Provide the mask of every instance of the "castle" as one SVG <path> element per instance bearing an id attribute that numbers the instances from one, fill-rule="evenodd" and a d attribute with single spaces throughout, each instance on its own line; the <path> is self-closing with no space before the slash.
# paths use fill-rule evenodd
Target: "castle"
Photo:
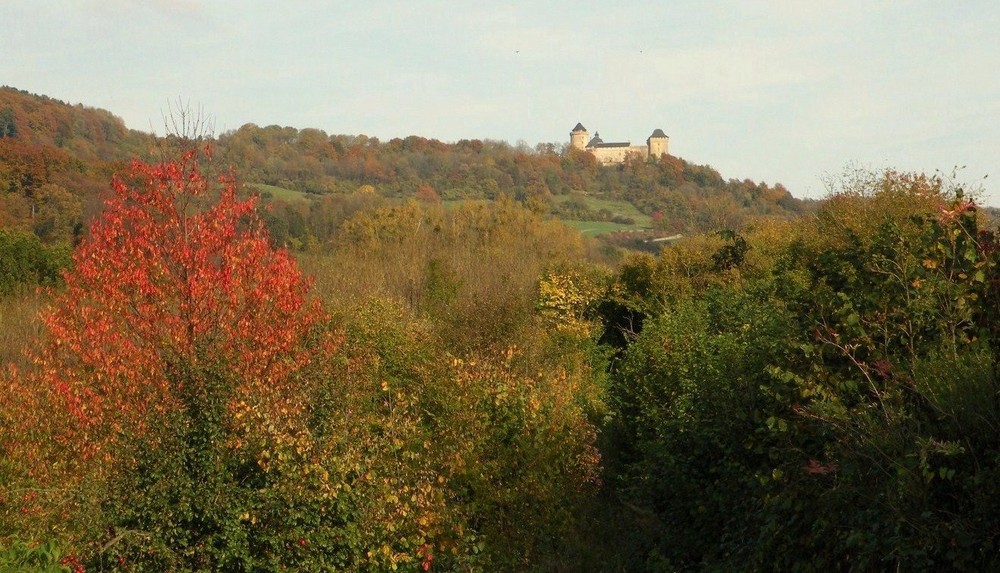
<path id="1" fill-rule="evenodd" d="M 634 153 L 643 158 L 656 157 L 669 153 L 669 138 L 659 127 L 646 139 L 646 146 L 631 146 L 629 142 L 604 143 L 600 138 L 599 134 L 595 132 L 594 137 L 588 141 L 589 131 L 579 122 L 570 133 L 570 144 L 573 148 L 592 153 L 601 164 L 623 163 L 628 154 Z"/>

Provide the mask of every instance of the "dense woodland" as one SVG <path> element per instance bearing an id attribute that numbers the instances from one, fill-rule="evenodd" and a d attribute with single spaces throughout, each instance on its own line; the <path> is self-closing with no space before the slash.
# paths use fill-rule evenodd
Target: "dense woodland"
<path id="1" fill-rule="evenodd" d="M 511 199 L 541 215 L 578 220 L 624 220 L 623 214 L 592 207 L 588 199 L 611 199 L 625 202 L 652 219 L 651 234 L 709 232 L 722 228 L 739 228 L 749 220 L 764 217 L 787 220 L 810 209 L 781 186 L 736 179 L 724 180 L 716 170 L 668 155 L 649 162 L 637 159 L 613 168 L 601 168 L 589 153 L 576 153 L 550 143 L 532 148 L 493 141 L 464 140 L 451 144 L 415 136 L 383 142 L 361 135 L 328 135 L 320 130 L 248 124 L 214 139 L 218 168 L 234 171 L 242 185 L 264 184 L 287 192 L 267 199 L 276 203 L 269 223 L 296 247 L 329 242 L 338 219 L 359 189 L 388 200 L 418 199 L 425 202 Z M 163 147 L 147 134 L 126 129 L 121 120 L 104 111 L 75 106 L 1 87 L 0 91 L 0 188 L 5 188 L 3 224 L 32 231 L 44 239 L 80 238 L 87 222 L 101 208 L 99 198 L 113 172 L 122 170 L 131 159 L 162 159 Z"/>
<path id="2" fill-rule="evenodd" d="M 488 141 L 439 142 L 415 137 L 387 142 L 287 128 L 247 126 L 215 138 L 155 137 L 127 130 L 113 115 L 4 88 L 0 95 L 0 429 L 0 570 L 39 571 L 984 571 L 1000 567 L 1000 369 L 1000 249 L 990 223 L 959 183 L 915 173 L 849 171 L 814 205 L 794 199 L 781 187 L 722 179 L 714 170 L 669 156 L 602 168 L 588 156 L 552 146 L 526 149 Z M 594 199 L 627 202 L 653 223 L 647 233 L 686 235 L 652 252 L 622 248 L 637 239 L 587 238 L 561 220 L 620 216 L 594 209 Z"/>

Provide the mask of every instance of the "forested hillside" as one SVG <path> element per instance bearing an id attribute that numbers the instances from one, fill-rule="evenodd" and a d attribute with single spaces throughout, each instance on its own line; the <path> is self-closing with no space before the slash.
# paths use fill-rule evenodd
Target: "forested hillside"
<path id="1" fill-rule="evenodd" d="M 747 222 L 763 218 L 789 219 L 809 209 L 780 185 L 725 178 L 709 166 L 697 165 L 669 155 L 649 161 L 634 159 L 622 166 L 600 167 L 591 155 L 548 143 L 529 148 L 496 141 L 464 140 L 451 144 L 416 136 L 384 142 L 361 135 L 329 135 L 320 130 L 249 124 L 214 138 L 218 169 L 232 170 L 249 192 L 263 191 L 267 199 L 281 203 L 269 217 L 269 224 L 282 241 L 293 240 L 294 245 L 321 244 L 330 239 L 330 212 L 361 190 L 386 199 L 414 198 L 425 201 L 495 200 L 504 195 L 537 213 L 566 220 L 604 222 L 603 230 L 649 231 L 642 238 L 743 227 Z M 135 158 L 148 159 L 161 153 L 163 144 L 145 133 L 126 129 L 121 120 L 106 111 L 66 103 L 9 88 L 0 88 L 0 188 L 6 189 L 1 215 L 6 226 L 35 232 L 44 241 L 77 240 L 100 205 L 99 198 L 113 172 Z"/>
<path id="2" fill-rule="evenodd" d="M 60 101 L 2 86 L 0 90 L 0 226 L 32 232 L 45 242 L 71 242 L 81 238 L 86 223 L 101 207 L 101 194 L 107 190 L 111 174 L 134 158 L 147 156 L 154 141 L 150 135 L 127 129 L 121 120 L 104 110 L 69 105 Z"/>
<path id="3" fill-rule="evenodd" d="M 108 162 L 128 160 L 144 151 L 148 152 L 152 139 L 149 135 L 133 130 L 127 129 L 122 120 L 106 110 L 70 104 L 42 95 L 35 95 L 9 87 L 0 87 L 0 137 L 19 141 L 25 146 L 61 149 L 82 162 Z"/>
<path id="4" fill-rule="evenodd" d="M 549 144 L 539 144 L 534 149 L 495 141 L 464 140 L 451 144 L 415 136 L 383 142 L 363 136 L 328 135 L 321 130 L 265 127 L 249 124 L 218 138 L 220 155 L 249 181 L 313 194 L 348 193 L 363 185 L 371 185 L 378 194 L 389 197 L 418 197 L 431 200 L 495 199 L 503 194 L 542 214 L 553 214 L 564 219 L 613 221 L 620 213 L 588 207 L 587 198 L 613 199 L 629 204 L 652 219 L 651 228 L 672 234 L 708 231 L 724 227 L 738 227 L 758 217 L 789 218 L 803 213 L 807 207 L 781 186 L 734 179 L 726 180 L 716 170 L 668 155 L 648 161 L 637 157 L 620 166 L 600 166 L 591 154 Z"/>
<path id="5" fill-rule="evenodd" d="M 851 171 L 808 209 L 779 186 L 724 180 L 712 169 L 669 157 L 600 168 L 589 156 L 547 147 L 523 149 L 496 142 L 372 139 L 249 125 L 216 138 L 155 138 L 125 129 L 109 114 L 5 89 L 1 117 L 0 361 L 0 571 L 629 571 L 991 571 L 1000 567 L 1000 314 L 1000 248 L 994 227 L 961 185 L 918 173 Z M 583 235 L 560 219 L 647 217 L 652 233 L 685 235 L 650 252 L 627 250 Z"/>

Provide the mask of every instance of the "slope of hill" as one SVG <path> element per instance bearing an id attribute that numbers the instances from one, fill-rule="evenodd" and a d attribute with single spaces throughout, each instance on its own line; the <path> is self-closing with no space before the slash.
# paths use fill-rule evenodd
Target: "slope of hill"
<path id="1" fill-rule="evenodd" d="M 322 130 L 248 124 L 215 138 L 216 156 L 245 183 L 289 190 L 314 196 L 351 194 L 361 187 L 387 199 L 416 198 L 430 201 L 491 200 L 507 195 L 539 214 L 549 214 L 567 220 L 607 224 L 587 226 L 602 229 L 645 229 L 661 234 L 692 233 L 739 227 L 756 218 L 794 218 L 809 207 L 781 186 L 724 178 L 710 166 L 698 165 L 670 156 L 601 167 L 591 154 L 543 143 L 533 148 L 486 140 L 462 140 L 451 144 L 415 136 L 383 142 L 363 135 L 329 135 Z M 131 157 L 145 157 L 156 143 L 152 135 L 129 129 L 112 113 L 4 87 L 0 89 L 0 189 L 7 191 L 0 199 L 0 224 L 33 231 L 46 241 L 63 241 L 78 236 L 89 217 L 99 208 L 98 196 L 114 170 Z M 300 199 L 276 211 L 294 219 L 308 220 L 318 207 Z M 300 229 L 320 242 L 330 237 L 290 219 L 285 226 Z M 279 203 L 287 199 L 288 193 L 270 193 L 268 199 Z M 302 244 L 315 243 L 302 235 Z"/>
<path id="2" fill-rule="evenodd" d="M 149 149 L 154 140 L 151 135 L 127 129 L 122 121 L 107 111 L 70 104 L 44 96 L 35 95 L 9 87 L 1 87 L 0 92 L 0 221 L 0 226 L 33 232 L 46 242 L 67 242 L 79 237 L 85 223 L 100 207 L 99 194 L 107 187 L 111 174 L 126 161 Z"/>
<path id="3" fill-rule="evenodd" d="M 106 110 L 70 104 L 42 95 L 36 95 L 9 87 L 0 87 L 0 138 L 19 140 L 23 145 L 62 149 L 77 159 L 86 162 L 127 160 L 143 151 L 148 151 L 152 138 L 149 134 L 127 129 L 123 121 Z"/>
<path id="4" fill-rule="evenodd" d="M 651 220 L 653 229 L 670 234 L 736 228 L 757 217 L 792 218 L 810 208 L 781 186 L 724 178 L 710 166 L 698 165 L 670 156 L 649 160 L 632 160 L 622 165 L 600 166 L 590 154 L 545 143 L 532 148 L 487 140 L 462 140 L 452 144 L 415 136 L 385 142 L 365 136 L 329 135 L 320 130 L 247 124 L 218 138 L 219 154 L 249 181 L 318 194 L 351 192 L 362 185 L 372 185 L 381 196 L 439 198 L 444 200 L 494 199 L 503 193 L 538 212 L 551 213 L 565 219 L 610 222 L 626 218 Z M 638 211 L 638 217 L 602 208 L 580 208 L 601 201 L 625 202 L 633 207 L 621 211 Z"/>

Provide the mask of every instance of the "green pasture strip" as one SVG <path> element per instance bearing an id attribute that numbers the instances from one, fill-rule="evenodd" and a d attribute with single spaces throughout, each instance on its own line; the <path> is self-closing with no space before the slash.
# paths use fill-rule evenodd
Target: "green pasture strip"
<path id="1" fill-rule="evenodd" d="M 619 231 L 641 231 L 646 229 L 639 225 L 628 225 L 610 222 L 569 220 L 562 220 L 563 223 L 577 229 L 585 236 L 592 237 Z"/>
<path id="2" fill-rule="evenodd" d="M 633 205 L 626 201 L 598 198 L 586 195 L 576 195 L 563 195 L 554 197 L 555 201 L 562 203 L 566 202 L 574 198 L 582 198 L 586 203 L 589 209 L 596 212 L 605 209 L 611 213 L 631 218 L 635 221 L 637 226 L 642 227 L 647 227 L 651 226 L 651 218 L 647 215 L 642 213 Z"/>

